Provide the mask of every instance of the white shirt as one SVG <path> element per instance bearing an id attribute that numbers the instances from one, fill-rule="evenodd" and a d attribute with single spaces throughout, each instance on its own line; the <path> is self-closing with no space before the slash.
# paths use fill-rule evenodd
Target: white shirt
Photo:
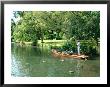
<path id="1" fill-rule="evenodd" d="M 80 46 L 80 42 L 77 42 L 77 46 Z"/>

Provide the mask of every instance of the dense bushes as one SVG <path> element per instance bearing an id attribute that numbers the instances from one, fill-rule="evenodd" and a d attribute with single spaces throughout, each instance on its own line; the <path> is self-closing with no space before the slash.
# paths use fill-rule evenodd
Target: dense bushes
<path id="1" fill-rule="evenodd" d="M 79 43 L 81 43 L 80 48 L 81 55 L 82 54 L 91 55 L 91 56 L 99 54 L 98 53 L 98 47 L 96 41 L 94 40 L 89 41 L 85 40 L 84 42 L 84 40 Z M 73 53 L 77 53 L 77 46 L 75 41 L 66 41 L 68 42 L 64 43 L 65 44 L 59 47 L 58 48 L 57 46 L 51 47 L 60 51 L 73 51 Z"/>
<path id="2" fill-rule="evenodd" d="M 77 51 L 77 47 L 75 42 L 67 41 L 69 42 L 64 43 L 64 44 L 61 48 L 68 51 L 73 51 L 75 54 Z"/>
<path id="3" fill-rule="evenodd" d="M 97 48 L 98 48 L 97 44 L 93 41 L 94 42 L 85 42 L 81 43 L 81 48 L 80 46 L 81 52 L 82 53 L 90 55 L 97 55 L 98 54 L 97 50 L 98 52 Z"/>

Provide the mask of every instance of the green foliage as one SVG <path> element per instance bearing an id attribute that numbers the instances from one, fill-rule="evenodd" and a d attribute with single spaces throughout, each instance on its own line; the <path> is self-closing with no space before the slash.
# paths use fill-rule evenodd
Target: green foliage
<path id="1" fill-rule="evenodd" d="M 67 49 L 67 51 L 71 51 L 76 52 L 77 51 L 77 47 L 75 42 L 67 41 L 62 47 L 62 49 L 66 51 Z"/>
<path id="2" fill-rule="evenodd" d="M 14 17 L 16 18 L 20 17 L 20 20 L 15 23 L 12 19 L 11 22 L 11 31 L 12 40 L 15 41 L 22 42 L 24 41 L 29 42 L 33 42 L 32 46 L 33 45 L 36 45 L 38 40 L 42 40 L 40 41 L 43 42 L 43 40 L 54 40 L 52 39 L 61 40 L 68 40 L 68 42 L 64 44 L 61 48 L 61 49 L 68 50 L 73 50 L 75 53 L 77 48 L 76 45 L 76 40 L 81 40 L 85 41 L 81 43 L 81 52 L 83 53 L 90 54 L 90 52 L 94 53 L 95 54 L 97 50 L 96 50 L 98 42 L 98 41 L 100 38 L 100 12 L 98 11 L 14 11 Z M 89 42 L 85 43 L 88 40 L 92 40 L 92 43 Z"/>
<path id="3" fill-rule="evenodd" d="M 37 46 L 38 44 L 38 42 L 37 41 L 33 41 L 32 46 Z"/>
<path id="4" fill-rule="evenodd" d="M 16 26 L 16 24 L 12 18 L 11 21 L 11 41 L 13 41 L 14 37 L 13 38 L 13 33 Z"/>
<path id="5" fill-rule="evenodd" d="M 97 48 L 98 48 L 97 44 L 95 40 L 87 41 L 88 40 L 79 41 L 81 42 L 80 48 L 81 54 L 85 54 L 93 56 L 91 55 L 99 55 L 98 52 Z M 74 51 L 72 52 L 77 53 L 77 46 L 75 41 L 74 40 L 70 40 L 66 42 L 61 46 L 60 47 L 56 46 L 52 46 L 51 48 L 53 49 L 57 49 L 59 51 Z"/>
<path id="6" fill-rule="evenodd" d="M 81 44 L 81 48 L 80 46 L 81 50 L 81 53 L 91 55 L 97 55 L 98 53 L 97 47 L 98 48 L 97 44 L 95 40 L 90 40 L 92 41 L 85 41 L 84 43 L 84 40 Z"/>

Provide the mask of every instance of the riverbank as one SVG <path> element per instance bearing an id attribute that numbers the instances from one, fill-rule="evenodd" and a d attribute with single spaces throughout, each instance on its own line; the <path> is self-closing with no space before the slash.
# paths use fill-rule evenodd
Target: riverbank
<path id="1" fill-rule="evenodd" d="M 21 42 L 23 43 L 19 42 L 11 42 L 13 43 L 17 43 L 19 45 L 24 46 L 28 46 L 41 47 L 45 45 L 46 46 L 47 46 L 52 49 L 57 49 L 65 51 L 68 50 L 69 51 L 73 51 L 75 54 L 77 51 L 77 46 L 75 41 L 72 42 L 67 40 L 43 40 L 43 44 L 41 40 L 39 40 L 36 42 L 36 46 L 34 42 L 34 46 L 32 42 Z M 92 55 L 97 55 L 98 54 L 99 56 L 100 52 L 100 45 L 97 46 L 95 42 L 90 42 L 89 40 L 83 41 L 85 40 L 80 40 L 81 46 L 80 44 L 80 49 L 82 54 L 90 55 L 94 56 Z"/>

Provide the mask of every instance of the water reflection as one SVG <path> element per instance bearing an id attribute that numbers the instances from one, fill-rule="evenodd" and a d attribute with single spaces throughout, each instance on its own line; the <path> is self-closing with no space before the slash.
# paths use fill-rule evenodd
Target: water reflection
<path id="1" fill-rule="evenodd" d="M 11 56 L 12 60 L 11 65 L 12 65 L 11 74 L 13 76 L 26 77 L 24 76 L 29 77 L 71 77 L 88 76 L 100 76 L 100 69 L 99 64 L 100 66 L 99 62 L 100 64 L 99 60 L 87 60 L 87 62 L 83 61 L 85 60 L 69 59 L 64 59 L 62 62 L 62 60 L 58 58 L 54 58 L 51 54 L 49 45 L 42 44 L 42 45 L 38 47 L 26 46 L 22 46 L 22 47 L 16 44 L 12 44 L 12 58 Z"/>

